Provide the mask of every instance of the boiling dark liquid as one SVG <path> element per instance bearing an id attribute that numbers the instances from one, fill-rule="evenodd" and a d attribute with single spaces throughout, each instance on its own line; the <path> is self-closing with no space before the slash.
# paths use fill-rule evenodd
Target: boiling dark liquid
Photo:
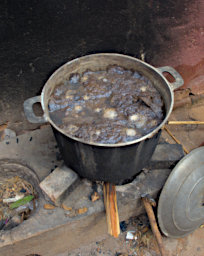
<path id="1" fill-rule="evenodd" d="M 49 104 L 50 117 L 55 123 L 69 135 L 82 139 L 87 142 L 93 142 L 105 144 L 114 144 L 134 140 L 139 138 L 149 133 L 162 122 L 164 115 L 163 109 L 164 105 L 163 101 L 159 93 L 148 79 L 137 72 L 126 70 L 118 66 L 110 66 L 107 70 L 95 72 L 89 71 L 82 74 L 71 74 L 69 80 L 56 87 L 50 99 Z"/>

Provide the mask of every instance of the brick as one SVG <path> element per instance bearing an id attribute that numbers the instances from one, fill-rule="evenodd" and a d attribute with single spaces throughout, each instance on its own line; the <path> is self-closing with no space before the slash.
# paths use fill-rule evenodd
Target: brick
<path id="1" fill-rule="evenodd" d="M 172 144 L 164 143 L 162 144 L 158 144 L 152 157 L 147 167 L 148 168 L 155 169 L 170 168 L 176 165 L 180 159 L 184 157 L 184 152 L 182 146 L 178 144 Z"/>
<path id="2" fill-rule="evenodd" d="M 200 95 L 204 93 L 204 75 L 199 75 L 201 76 L 198 76 L 189 82 L 187 86 L 188 86 L 189 89 L 190 87 L 191 92 L 195 95 Z"/>
<path id="3" fill-rule="evenodd" d="M 40 183 L 40 187 L 45 194 L 57 205 L 59 206 L 62 202 L 65 197 L 76 187 L 79 181 L 79 178 L 77 174 L 72 170 L 64 165 L 62 166 L 57 168 Z"/>

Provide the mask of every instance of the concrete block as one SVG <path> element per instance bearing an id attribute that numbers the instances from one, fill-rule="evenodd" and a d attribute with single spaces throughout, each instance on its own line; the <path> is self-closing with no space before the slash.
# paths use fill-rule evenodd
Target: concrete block
<path id="1" fill-rule="evenodd" d="M 178 162 L 180 160 L 185 156 L 182 146 L 178 144 L 172 144 L 164 143 L 162 144 L 158 144 L 150 161 L 147 167 L 145 168 L 156 169 L 160 169 L 171 168 L 175 166 Z"/>
<path id="2" fill-rule="evenodd" d="M 64 165 L 62 166 L 57 168 L 40 183 L 40 187 L 45 194 L 57 205 L 59 206 L 62 202 L 65 197 L 76 187 L 79 181 L 79 178 L 77 174 L 72 170 Z"/>

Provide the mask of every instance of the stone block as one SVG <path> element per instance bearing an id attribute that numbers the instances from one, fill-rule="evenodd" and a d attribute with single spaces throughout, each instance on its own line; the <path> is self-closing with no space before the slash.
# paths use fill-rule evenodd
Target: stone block
<path id="1" fill-rule="evenodd" d="M 79 181 L 79 178 L 77 174 L 72 170 L 64 165 L 60 167 L 58 167 L 40 183 L 40 187 L 45 194 L 57 205 L 59 206 L 62 202 L 65 197 L 76 187 Z"/>
<path id="2" fill-rule="evenodd" d="M 162 144 L 158 144 L 150 161 L 147 167 L 147 168 L 156 169 L 171 168 L 175 166 L 181 158 L 185 157 L 184 156 L 184 152 L 182 146 L 178 144 L 172 144 L 164 143 Z"/>

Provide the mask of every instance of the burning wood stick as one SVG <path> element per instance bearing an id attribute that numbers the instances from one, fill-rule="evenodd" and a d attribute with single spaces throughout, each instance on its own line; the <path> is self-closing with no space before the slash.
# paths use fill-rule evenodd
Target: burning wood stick
<path id="1" fill-rule="evenodd" d="M 120 232 L 120 228 L 118 212 L 117 201 L 115 185 L 108 183 L 104 183 L 103 187 L 104 197 L 104 203 L 106 211 L 106 216 L 108 229 L 108 233 L 114 237 L 116 238 L 119 236 Z"/>
<path id="2" fill-rule="evenodd" d="M 158 228 L 155 216 L 153 211 L 152 206 L 156 206 L 156 202 L 147 195 L 145 194 L 146 195 L 142 195 L 141 197 L 146 211 L 150 222 L 151 228 L 155 237 L 156 238 L 159 249 L 161 256 L 165 256 L 166 255 L 163 244 L 162 239 L 162 237 Z"/>

